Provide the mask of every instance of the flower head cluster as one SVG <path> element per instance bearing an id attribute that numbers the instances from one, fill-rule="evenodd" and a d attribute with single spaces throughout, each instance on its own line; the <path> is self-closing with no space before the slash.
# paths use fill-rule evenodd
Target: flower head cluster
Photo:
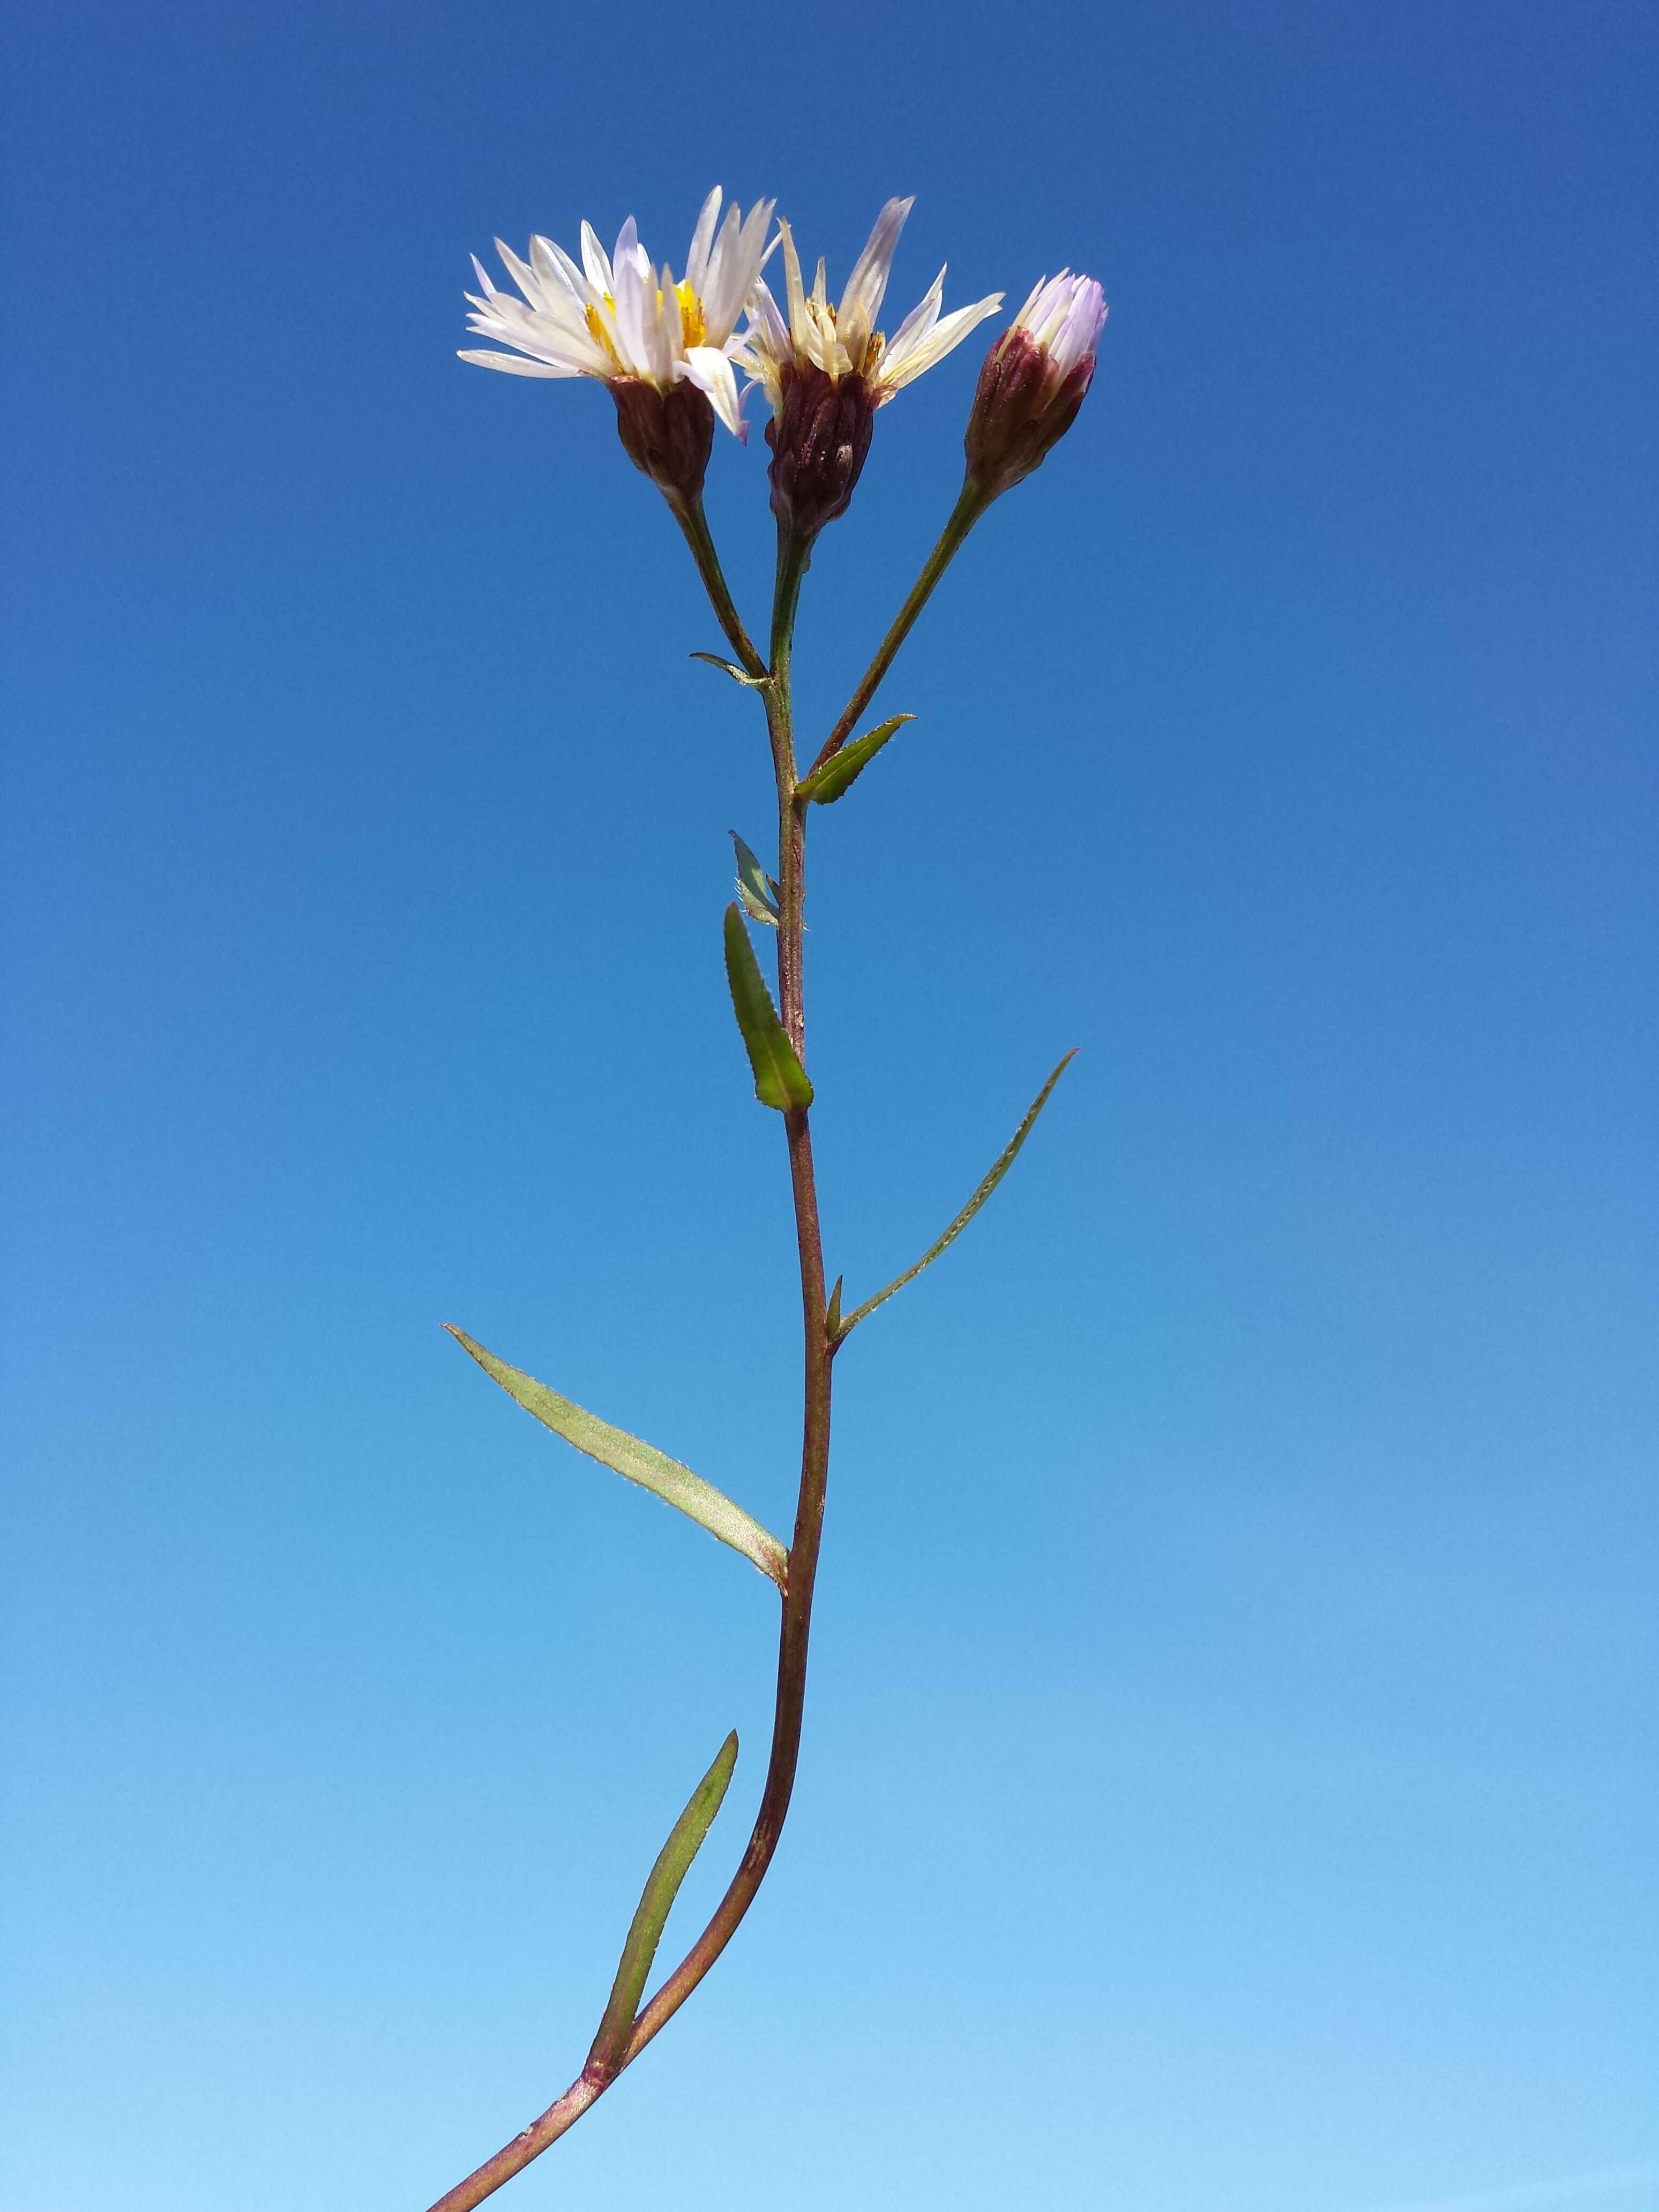
<path id="1" fill-rule="evenodd" d="M 745 219 L 734 204 L 720 223 L 722 190 L 717 186 L 704 202 L 688 252 L 685 276 L 677 283 L 668 265 L 656 270 L 629 216 L 608 257 L 589 223 L 581 226 L 581 266 L 549 238 L 532 237 L 527 264 L 499 240 L 496 247 L 522 298 L 497 288 L 475 256 L 480 295 L 469 295 L 471 330 L 517 349 L 511 353 L 468 349 L 460 358 L 488 368 L 530 377 L 593 377 L 606 383 L 616 399 L 623 444 L 638 464 L 672 496 L 696 500 L 712 441 L 713 411 L 736 435 L 745 436 L 732 357 L 737 348 L 735 331 L 760 276 L 774 202 L 757 202 Z"/>
<path id="2" fill-rule="evenodd" d="M 1107 313 L 1101 286 L 1095 280 L 1064 270 L 1053 279 L 1040 280 L 1007 331 L 994 344 L 983 366 L 965 439 L 969 476 L 992 499 L 1036 470 L 1075 419 L 1095 371 L 1097 343 Z"/>
<path id="3" fill-rule="evenodd" d="M 471 330 L 513 350 L 465 349 L 463 360 L 532 378 L 594 377 L 611 391 L 624 447 L 684 515 L 699 501 L 716 418 L 746 440 L 735 372 L 742 368 L 769 403 L 771 504 L 783 531 L 805 545 L 848 506 L 870 447 L 875 411 L 947 354 L 1002 303 L 1000 292 L 945 314 L 944 270 L 890 338 L 877 326 L 897 242 L 913 200 L 887 201 L 836 304 L 830 301 L 822 258 L 809 291 L 790 226 L 781 220 L 769 246 L 773 201 L 726 211 L 717 186 L 701 210 L 682 280 L 652 263 L 629 217 L 608 257 L 589 223 L 582 223 L 580 265 L 549 238 L 532 237 L 527 263 L 496 240 L 518 294 L 498 288 L 475 258 L 480 293 L 469 295 Z M 1106 309 L 1098 283 L 1066 270 L 1039 283 L 984 362 L 966 438 L 969 480 L 990 500 L 1033 471 L 1071 425 L 1089 386 Z M 781 307 L 761 274 L 773 246 L 781 246 L 784 280 Z"/>

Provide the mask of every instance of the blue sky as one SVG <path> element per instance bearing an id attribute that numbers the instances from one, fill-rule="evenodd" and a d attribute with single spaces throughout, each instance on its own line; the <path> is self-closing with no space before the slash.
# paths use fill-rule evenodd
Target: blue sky
<path id="1" fill-rule="evenodd" d="M 503 2203 L 645 2212 L 1397 2212 L 1397 2207 L 1659 2208 L 1654 1865 L 1656 1267 L 1653 286 L 1656 38 L 1635 6 L 1002 4 L 774 15 L 690 7 L 187 5 L 16 1 L 7 31 L 5 2122 L 0 2196 L 20 2212 L 417 2212 L 569 2078 L 586 2047 L 636 1892 L 669 1822 L 726 1730 L 743 1735 L 729 1808 L 688 1888 L 684 1923 L 725 1878 L 758 1786 L 772 1668 L 769 1592 L 741 1560 L 538 1433 L 439 1332 L 445 1320 L 678 1454 L 777 1527 L 787 1521 L 796 1382 L 786 1187 L 725 1003 L 718 940 L 729 825 L 758 842 L 768 784 L 757 716 L 687 658 L 718 642 L 682 550 L 600 395 L 463 367 L 466 256 L 620 222 L 678 260 L 708 186 L 776 195 L 843 276 L 881 200 L 913 191 L 896 312 L 943 261 L 956 302 L 1063 264 L 1096 273 L 1111 314 L 1094 392 L 1072 438 L 994 512 L 882 694 L 919 716 L 816 839 L 811 986 L 830 1265 L 861 1295 L 936 1232 L 1064 1048 L 1080 1055 L 1011 1181 L 950 1257 L 848 1347 L 804 1766 L 793 1824 L 763 1898 L 716 1976 L 613 2095 Z M 863 663 L 953 497 L 973 341 L 878 422 L 853 513 L 824 538 L 799 653 L 803 713 L 827 720 Z M 762 448 L 717 453 L 709 507 L 743 604 L 757 616 L 770 561 Z"/>

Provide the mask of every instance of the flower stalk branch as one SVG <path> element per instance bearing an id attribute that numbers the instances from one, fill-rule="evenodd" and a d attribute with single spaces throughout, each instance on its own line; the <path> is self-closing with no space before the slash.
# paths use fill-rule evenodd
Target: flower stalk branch
<path id="1" fill-rule="evenodd" d="M 990 501 L 971 477 L 965 481 L 944 529 L 870 665 L 812 763 L 812 772 L 827 763 L 848 740 L 886 674 L 933 592 Z"/>
<path id="2" fill-rule="evenodd" d="M 758 682 L 768 675 L 767 665 L 750 640 L 729 591 L 701 498 L 689 504 L 668 501 L 690 548 L 714 614 L 744 672 Z"/>

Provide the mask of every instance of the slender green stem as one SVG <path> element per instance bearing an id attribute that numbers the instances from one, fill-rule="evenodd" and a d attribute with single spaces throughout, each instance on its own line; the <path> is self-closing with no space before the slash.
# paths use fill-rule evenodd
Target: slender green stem
<path id="1" fill-rule="evenodd" d="M 778 812 L 780 923 L 777 933 L 780 1016 L 798 1057 L 804 1060 L 804 1013 L 801 974 L 804 927 L 805 805 L 793 798 L 797 778 L 793 724 L 793 637 L 801 586 L 810 559 L 810 546 L 780 529 L 770 640 L 771 677 L 764 696 L 776 787 Z"/>
<path id="2" fill-rule="evenodd" d="M 645 2007 L 635 2025 L 623 2062 L 632 2062 L 686 2000 L 724 1950 L 760 1888 L 776 1849 L 792 1796 L 801 1740 L 812 1601 L 827 1486 L 830 1426 L 831 1347 L 824 1327 L 824 1277 L 807 1115 L 803 1112 L 787 1115 L 787 1136 L 797 1219 L 805 1343 L 805 1382 L 800 1486 L 781 1630 L 773 1736 L 762 1802 L 742 1862 L 714 1916 L 690 1950 Z"/>
<path id="3" fill-rule="evenodd" d="M 814 771 L 842 748 L 880 684 L 939 580 L 990 501 L 971 477 L 964 480 L 963 489 L 939 539 L 872 660 L 812 764 Z"/>
<path id="4" fill-rule="evenodd" d="M 701 499 L 687 507 L 671 498 L 668 503 L 684 536 L 721 629 L 745 672 L 759 679 L 767 674 L 766 665 L 749 636 L 736 608 L 723 573 Z"/>
<path id="5" fill-rule="evenodd" d="M 802 583 L 811 562 L 811 544 L 779 528 L 770 640 L 773 674 L 787 689 L 790 680 L 793 632 Z"/>

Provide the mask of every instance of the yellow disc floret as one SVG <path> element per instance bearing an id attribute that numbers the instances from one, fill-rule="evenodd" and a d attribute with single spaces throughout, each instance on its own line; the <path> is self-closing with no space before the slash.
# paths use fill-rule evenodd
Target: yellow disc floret
<path id="1" fill-rule="evenodd" d="M 706 343 L 706 321 L 702 302 L 688 281 L 683 281 L 674 287 L 679 303 L 684 331 L 684 342 L 688 348 Z"/>
<path id="2" fill-rule="evenodd" d="M 622 365 L 614 343 L 599 308 L 588 304 L 584 312 L 586 323 L 590 335 L 619 370 Z M 605 305 L 614 312 L 615 301 L 608 292 L 605 296 Z"/>

